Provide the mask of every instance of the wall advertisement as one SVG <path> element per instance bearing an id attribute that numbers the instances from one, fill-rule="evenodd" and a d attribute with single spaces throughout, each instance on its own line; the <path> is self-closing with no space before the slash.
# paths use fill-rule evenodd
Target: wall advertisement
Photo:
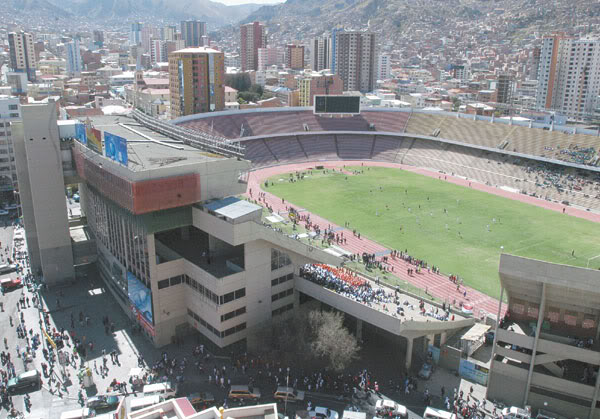
<path id="1" fill-rule="evenodd" d="M 127 145 L 127 140 L 119 136 L 117 136 L 105 131 L 104 134 L 105 152 L 106 156 L 114 161 L 119 163 L 127 167 L 128 162 Z"/>
<path id="2" fill-rule="evenodd" d="M 143 320 L 153 326 L 152 302 L 151 291 L 140 281 L 136 278 L 134 274 L 128 271 L 127 273 L 128 295 L 134 309 L 134 312 L 137 316 L 138 320 Z"/>
<path id="3" fill-rule="evenodd" d="M 87 145 L 87 139 L 86 128 L 84 124 L 80 123 L 79 123 L 75 125 L 76 139 L 79 142 L 84 145 Z"/>
<path id="4" fill-rule="evenodd" d="M 87 144 L 88 148 L 102 155 L 103 154 L 102 133 L 100 130 L 90 127 L 92 126 L 87 126 L 86 130 L 87 138 Z"/>

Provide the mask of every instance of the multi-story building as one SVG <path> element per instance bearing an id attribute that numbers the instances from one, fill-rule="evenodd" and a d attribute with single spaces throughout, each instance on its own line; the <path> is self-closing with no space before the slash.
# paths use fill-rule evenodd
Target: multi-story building
<path id="1" fill-rule="evenodd" d="M 13 32 L 9 33 L 8 37 L 10 52 L 10 64 L 13 71 L 18 72 L 26 73 L 28 80 L 32 82 L 36 80 L 37 61 L 34 46 L 33 34 L 21 31 L 22 32 Z"/>
<path id="2" fill-rule="evenodd" d="M 328 34 L 324 34 L 323 36 L 315 38 L 311 40 L 311 49 L 310 53 L 311 69 L 314 71 L 320 71 L 326 69 L 331 69 L 331 44 L 332 38 Z"/>
<path id="3" fill-rule="evenodd" d="M 161 28 L 161 39 L 167 41 L 172 41 L 176 39 L 177 29 L 175 25 L 169 25 Z"/>
<path id="4" fill-rule="evenodd" d="M 258 22 L 252 22 L 254 23 L 245 24 L 240 26 L 240 45 L 241 65 L 242 71 L 254 70 L 258 70 L 258 48 L 266 48 L 266 38 L 267 34 L 265 25 Z"/>
<path id="5" fill-rule="evenodd" d="M 267 47 L 263 48 L 258 48 L 258 69 L 263 71 L 270 67 L 274 65 L 280 65 L 284 61 L 280 58 L 286 54 L 281 48 L 271 47 Z"/>
<path id="6" fill-rule="evenodd" d="M 154 39 L 160 39 L 160 29 L 156 27 L 152 26 L 145 25 L 142 29 L 141 34 L 141 43 L 144 53 L 150 53 L 151 49 L 151 41 Z"/>
<path id="7" fill-rule="evenodd" d="M 556 33 L 544 38 L 541 47 L 538 74 L 538 85 L 536 97 L 536 107 L 540 110 L 549 110 L 559 112 L 570 118 L 578 120 L 587 120 L 592 118 L 597 105 L 597 100 L 600 93 L 600 40 L 588 38 L 578 39 L 567 38 L 563 33 Z"/>
<path id="8" fill-rule="evenodd" d="M 199 21 L 195 20 L 189 20 L 187 21 L 181 21 L 180 26 L 182 39 L 183 39 L 185 43 L 185 47 L 195 47 L 204 46 L 203 37 L 207 36 L 207 27 L 206 22 Z"/>
<path id="9" fill-rule="evenodd" d="M 152 39 L 150 43 L 151 43 L 151 47 L 150 52 L 151 62 L 154 64 L 160 62 L 168 62 L 168 56 L 167 43 L 172 41 L 166 41 L 158 39 Z"/>
<path id="10" fill-rule="evenodd" d="M 336 35 L 336 68 L 335 73 L 339 75 L 344 84 L 344 90 L 349 91 L 355 91 L 368 92 L 374 90 L 376 78 L 376 34 L 368 32 L 360 32 L 356 31 L 348 32 L 337 31 Z"/>
<path id="11" fill-rule="evenodd" d="M 97 48 L 103 48 L 104 44 L 104 32 L 101 30 L 94 30 L 93 32 L 93 36 L 92 41 Z"/>
<path id="12" fill-rule="evenodd" d="M 315 72 L 311 73 L 306 72 L 298 81 L 298 88 L 299 92 L 298 99 L 298 106 L 314 106 L 314 95 L 339 95 L 343 94 L 343 83 L 339 75 L 322 72 L 318 73 Z"/>
<path id="13" fill-rule="evenodd" d="M 137 45 L 141 44 L 142 40 L 142 32 L 143 24 L 140 22 L 136 22 L 131 24 L 131 26 L 129 36 L 129 44 L 132 45 Z"/>
<path id="14" fill-rule="evenodd" d="M 304 69 L 304 46 L 295 44 L 286 44 L 286 67 L 293 70 L 300 70 Z"/>
<path id="15" fill-rule="evenodd" d="M 391 76 L 391 56 L 388 54 L 379 54 L 377 61 L 377 73 L 376 80 L 388 80 Z"/>
<path id="16" fill-rule="evenodd" d="M 5 202 L 12 198 L 5 194 L 12 192 L 17 183 L 17 172 L 16 172 L 11 123 L 21 119 L 20 103 L 18 97 L 0 96 L 0 196 Z"/>
<path id="17" fill-rule="evenodd" d="M 511 105 L 513 104 L 514 82 L 514 78 L 509 74 L 503 73 L 498 76 L 496 87 L 496 102 Z"/>
<path id="18" fill-rule="evenodd" d="M 79 75 L 83 69 L 83 65 L 80 48 L 80 43 L 78 39 L 73 39 L 72 41 L 66 44 L 66 61 L 67 71 L 68 75 L 73 76 Z"/>
<path id="19" fill-rule="evenodd" d="M 216 50 L 204 47 L 196 47 L 176 51 L 169 55 L 169 79 L 171 110 L 172 118 L 204 112 L 224 110 L 224 77 L 225 73 L 224 62 L 224 54 Z"/>

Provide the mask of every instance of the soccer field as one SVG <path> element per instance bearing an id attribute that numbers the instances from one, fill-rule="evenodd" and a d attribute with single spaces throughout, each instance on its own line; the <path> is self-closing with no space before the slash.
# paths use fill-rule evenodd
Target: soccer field
<path id="1" fill-rule="evenodd" d="M 409 255 L 426 260 L 431 265 L 437 265 L 445 274 L 454 273 L 464 279 L 464 283 L 498 299 L 500 292 L 498 266 L 501 249 L 506 253 L 558 263 L 586 267 L 588 260 L 600 254 L 600 224 L 428 177 L 396 169 L 365 166 L 345 169 L 364 170 L 364 174 L 349 175 L 329 170 L 327 174 L 317 171 L 297 182 L 290 183 L 288 174 L 272 177 L 267 191 L 341 226 L 347 221 L 363 235 L 389 248 L 408 251 Z M 600 257 L 590 261 L 590 268 L 599 269 L 600 261 Z"/>

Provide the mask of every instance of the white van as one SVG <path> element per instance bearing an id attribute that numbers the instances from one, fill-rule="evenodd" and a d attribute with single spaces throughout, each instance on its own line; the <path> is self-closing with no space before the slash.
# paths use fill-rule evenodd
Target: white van
<path id="1" fill-rule="evenodd" d="M 143 387 L 143 396 L 157 395 L 161 396 L 165 399 L 171 398 L 175 397 L 177 389 L 175 385 L 174 387 L 170 382 L 162 382 L 164 383 L 159 383 L 147 385 Z"/>
<path id="2" fill-rule="evenodd" d="M 81 408 L 61 413 L 60 419 L 84 419 L 89 418 L 92 412 L 90 409 L 86 408 Z"/>
<path id="3" fill-rule="evenodd" d="M 425 419 L 429 418 L 434 419 L 457 419 L 457 417 L 454 413 L 448 412 L 443 410 L 430 407 L 427 407 L 424 413 L 423 419 L 424 418 Z"/>
<path id="4" fill-rule="evenodd" d="M 158 395 L 153 395 L 135 399 L 131 399 L 129 407 L 130 412 L 134 412 L 145 408 L 151 406 L 155 405 L 162 402 L 163 398 Z"/>

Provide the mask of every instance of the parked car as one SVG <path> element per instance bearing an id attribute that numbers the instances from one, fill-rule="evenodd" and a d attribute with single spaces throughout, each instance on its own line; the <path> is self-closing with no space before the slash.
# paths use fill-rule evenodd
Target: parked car
<path id="1" fill-rule="evenodd" d="M 22 282 L 20 278 L 4 278 L 0 280 L 0 286 L 4 291 L 8 291 L 14 289 L 20 288 L 23 286 Z"/>
<path id="2" fill-rule="evenodd" d="M 80 201 L 80 195 L 78 194 L 74 194 L 73 197 L 74 202 L 79 203 Z"/>
<path id="3" fill-rule="evenodd" d="M 9 380 L 7 384 L 7 389 L 9 393 L 14 393 L 25 388 L 30 390 L 38 388 L 40 385 L 40 373 L 36 370 L 32 370 L 30 371 L 24 372 Z"/>
<path id="4" fill-rule="evenodd" d="M 14 264 L 0 264 L 0 274 L 13 272 L 17 270 L 17 266 Z"/>
<path id="5" fill-rule="evenodd" d="M 309 417 L 319 419 L 339 419 L 339 413 L 335 411 L 325 407 L 320 407 L 318 406 L 308 412 L 309 416 Z"/>
<path id="6" fill-rule="evenodd" d="M 214 395 L 209 392 L 197 392 L 191 394 L 187 397 L 190 402 L 195 408 L 198 407 L 203 409 L 208 406 L 214 404 L 215 400 Z"/>
<path id="7" fill-rule="evenodd" d="M 420 370 L 418 374 L 419 377 L 426 380 L 430 379 L 431 376 L 433 371 L 433 365 L 429 363 L 424 363 Z"/>
<path id="8" fill-rule="evenodd" d="M 4 209 L 0 209 L 0 216 L 7 215 L 9 214 L 9 211 Z"/>
<path id="9" fill-rule="evenodd" d="M 247 399 L 256 400 L 260 399 L 261 395 L 260 390 L 251 386 L 247 385 L 232 385 L 229 394 L 229 398 L 236 399 Z"/>
<path id="10" fill-rule="evenodd" d="M 99 395 L 91 397 L 87 400 L 86 406 L 91 409 L 97 410 L 101 410 L 116 409 L 119 403 L 119 399 L 118 396 L 110 395 L 111 396 L 103 395 Z"/>
<path id="11" fill-rule="evenodd" d="M 305 392 L 296 390 L 291 387 L 279 386 L 274 394 L 274 398 L 283 402 L 287 401 L 288 402 L 294 402 L 303 401 L 305 397 Z"/>
<path id="12" fill-rule="evenodd" d="M 531 417 L 529 411 L 513 406 L 511 407 L 507 407 L 502 410 L 502 418 L 507 419 L 530 419 Z"/>
<path id="13" fill-rule="evenodd" d="M 377 400 L 376 409 L 376 413 L 378 417 L 388 417 L 392 416 L 396 417 L 407 418 L 408 417 L 407 408 L 391 400 L 382 400 Z"/>

